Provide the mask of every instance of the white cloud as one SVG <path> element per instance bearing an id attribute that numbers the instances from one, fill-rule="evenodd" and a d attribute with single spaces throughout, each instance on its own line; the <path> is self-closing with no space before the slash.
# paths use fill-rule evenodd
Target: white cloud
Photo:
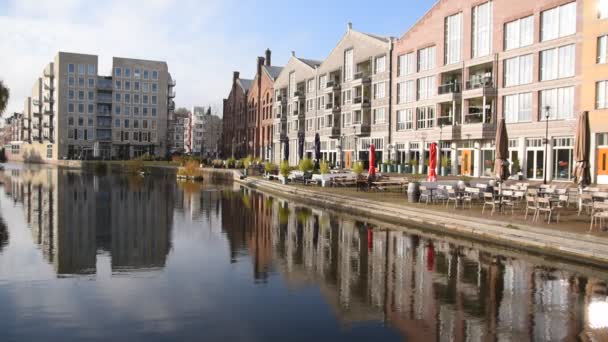
<path id="1" fill-rule="evenodd" d="M 100 73 L 109 74 L 113 56 L 129 57 L 167 61 L 172 77 L 177 80 L 176 101 L 178 106 L 206 105 L 210 103 L 219 106 L 229 90 L 232 72 L 238 65 L 253 66 L 254 54 L 243 54 L 243 51 L 251 51 L 259 39 L 252 33 L 227 35 L 223 29 L 234 19 L 230 15 L 230 1 L 208 0 L 204 2 L 196 1 L 158 0 L 142 2 L 138 1 L 117 1 L 92 2 L 76 0 L 48 1 L 20 0 L 8 6 L 9 12 L 0 17 L 0 77 L 11 88 L 11 98 L 6 112 L 21 111 L 25 97 L 29 96 L 36 77 L 40 76 L 45 65 L 52 60 L 58 51 L 65 51 L 95 54 L 99 55 Z"/>

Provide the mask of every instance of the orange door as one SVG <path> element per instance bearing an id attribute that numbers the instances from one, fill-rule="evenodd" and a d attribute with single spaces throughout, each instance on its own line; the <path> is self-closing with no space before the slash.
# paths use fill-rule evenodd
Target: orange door
<path id="1" fill-rule="evenodd" d="M 608 148 L 599 148 L 598 150 L 597 167 L 597 175 L 608 175 Z"/>
<path id="2" fill-rule="evenodd" d="M 351 151 L 346 151 L 345 154 L 345 168 L 351 168 Z"/>
<path id="3" fill-rule="evenodd" d="M 461 174 L 464 176 L 470 176 L 472 172 L 471 171 L 471 150 L 463 150 L 462 153 L 461 170 Z"/>

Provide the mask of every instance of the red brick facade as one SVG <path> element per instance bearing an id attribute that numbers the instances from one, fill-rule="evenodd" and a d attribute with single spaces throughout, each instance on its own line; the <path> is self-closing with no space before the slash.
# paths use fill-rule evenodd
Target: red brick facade
<path id="1" fill-rule="evenodd" d="M 246 128 L 247 98 L 251 84 L 251 80 L 239 79 L 239 71 L 234 71 L 232 86 L 229 97 L 223 100 L 223 131 L 222 129 L 223 153 L 224 157 L 231 157 L 240 158 L 247 155 L 247 151 L 246 147 L 247 143 Z"/>

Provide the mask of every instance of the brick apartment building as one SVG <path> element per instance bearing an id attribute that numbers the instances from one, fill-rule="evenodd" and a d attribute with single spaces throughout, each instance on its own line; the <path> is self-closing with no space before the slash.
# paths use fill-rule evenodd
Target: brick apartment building
<path id="1" fill-rule="evenodd" d="M 228 97 L 223 100 L 223 123 L 222 136 L 223 156 L 228 157 L 241 158 L 247 156 L 247 124 L 246 120 L 247 112 L 247 100 L 249 92 L 254 80 L 246 79 L 241 79 L 239 71 L 234 71 L 233 76 L 231 89 Z"/>

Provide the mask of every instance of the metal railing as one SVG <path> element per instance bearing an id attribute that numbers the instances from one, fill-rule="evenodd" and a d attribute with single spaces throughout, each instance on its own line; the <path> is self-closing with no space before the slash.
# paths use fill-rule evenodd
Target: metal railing
<path id="1" fill-rule="evenodd" d="M 370 102 L 369 98 L 367 97 L 355 97 L 353 100 L 353 104 L 369 104 Z"/>
<path id="2" fill-rule="evenodd" d="M 458 81 L 453 83 L 445 84 L 438 87 L 438 93 L 439 95 L 453 93 L 460 93 L 461 91 L 461 85 Z"/>
<path id="3" fill-rule="evenodd" d="M 475 78 L 470 80 L 466 82 L 466 89 L 469 90 L 477 89 L 482 88 L 490 88 L 494 87 L 493 80 L 491 77 L 485 77 L 481 78 Z"/>

